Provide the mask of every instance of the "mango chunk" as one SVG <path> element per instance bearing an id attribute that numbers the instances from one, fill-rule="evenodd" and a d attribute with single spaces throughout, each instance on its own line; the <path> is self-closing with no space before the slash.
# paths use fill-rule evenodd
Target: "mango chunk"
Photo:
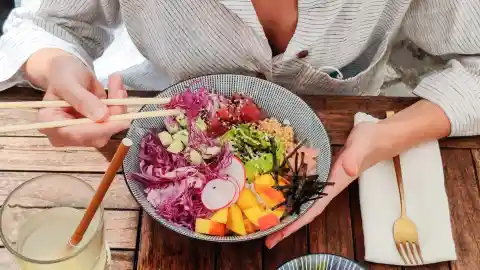
<path id="1" fill-rule="evenodd" d="M 258 222 L 259 218 L 265 214 L 265 213 L 259 206 L 255 206 L 257 207 L 254 207 L 247 209 L 244 210 L 244 213 L 248 220 L 250 221 L 257 227 L 259 226 Z"/>
<path id="2" fill-rule="evenodd" d="M 276 208 L 278 209 L 272 210 L 268 210 L 268 212 L 270 212 L 274 214 L 280 219 L 283 217 L 284 213 L 286 208 L 283 206 L 281 207 Z"/>
<path id="3" fill-rule="evenodd" d="M 263 231 L 273 227 L 279 224 L 280 222 L 279 218 L 273 213 L 268 213 L 259 218 L 258 222 L 259 226 L 258 225 L 259 229 Z"/>
<path id="4" fill-rule="evenodd" d="M 228 212 L 229 208 L 224 208 L 215 212 L 210 219 L 217 222 L 224 224 L 227 224 L 228 216 Z"/>
<path id="5" fill-rule="evenodd" d="M 242 210 L 254 207 L 258 205 L 258 202 L 256 197 L 254 193 L 248 188 L 244 188 L 240 193 L 239 198 L 237 202 L 237 204 Z"/>
<path id="6" fill-rule="evenodd" d="M 245 228 L 247 233 L 252 233 L 256 231 L 257 230 L 255 226 L 250 220 L 246 219 L 244 219 Z"/>
<path id="7" fill-rule="evenodd" d="M 226 228 L 224 224 L 219 223 L 215 221 L 199 218 L 196 219 L 195 228 L 195 232 L 205 234 L 219 236 L 224 236 L 226 233 Z"/>
<path id="8" fill-rule="evenodd" d="M 278 190 L 273 188 L 275 182 L 272 175 L 263 175 L 257 178 L 254 185 L 255 190 L 265 203 L 268 208 L 271 208 L 285 201 L 285 198 L 282 192 Z M 288 181 L 282 177 L 279 176 L 279 185 L 284 185 L 288 184 Z"/>
<path id="9" fill-rule="evenodd" d="M 234 232 L 235 233 L 242 236 L 247 234 L 244 223 L 243 218 L 242 212 L 238 205 L 234 204 L 230 206 L 228 215 L 227 228 Z"/>
<path id="10" fill-rule="evenodd" d="M 273 186 L 275 183 L 273 176 L 269 174 L 265 174 L 260 176 L 255 179 L 255 184 L 260 185 Z"/>

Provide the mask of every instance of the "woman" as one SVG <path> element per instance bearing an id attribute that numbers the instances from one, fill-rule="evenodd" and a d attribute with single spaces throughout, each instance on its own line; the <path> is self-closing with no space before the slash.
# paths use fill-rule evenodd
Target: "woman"
<path id="1" fill-rule="evenodd" d="M 436 55 L 457 54 L 443 70 L 429 75 L 416 87 L 415 93 L 423 99 L 392 117 L 375 124 L 360 124 L 353 129 L 342 152 L 337 158 L 332 169 L 331 178 L 336 184 L 327 191 L 331 196 L 317 202 L 310 211 L 295 223 L 267 239 L 267 246 L 271 247 L 321 213 L 330 200 L 352 182 L 364 170 L 381 160 L 389 158 L 419 143 L 448 136 L 480 135 L 480 58 L 474 54 L 480 54 L 480 2 L 460 0 L 267 0 L 155 0 L 45 0 L 36 14 L 16 12 L 16 17 L 11 18 L 12 29 L 2 37 L 0 45 L 0 80 L 5 88 L 25 78 L 33 84 L 46 90 L 45 100 L 64 99 L 72 105 L 76 110 L 46 109 L 38 111 L 39 122 L 86 116 L 97 121 L 125 111 L 122 107 L 107 107 L 98 100 L 106 97 L 106 93 L 91 71 L 93 60 L 99 57 L 112 40 L 112 30 L 123 21 L 135 45 L 148 61 L 141 72 L 124 74 L 123 81 L 117 76 L 110 78 L 108 98 L 126 97 L 123 83 L 138 88 L 148 88 L 146 78 L 159 71 L 165 72 L 175 82 L 206 74 L 231 73 L 259 76 L 284 86 L 299 94 L 377 94 L 382 81 L 375 78 L 376 71 L 384 63 L 388 50 L 396 33 L 400 31 L 427 52 Z M 46 130 L 43 131 L 55 146 L 76 145 L 103 146 L 111 135 L 129 127 L 127 122 L 108 122 Z"/>

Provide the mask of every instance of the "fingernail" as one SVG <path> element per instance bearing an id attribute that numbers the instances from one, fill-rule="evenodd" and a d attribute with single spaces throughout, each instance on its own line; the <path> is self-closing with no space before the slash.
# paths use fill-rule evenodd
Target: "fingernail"
<path id="1" fill-rule="evenodd" d="M 280 233 L 275 233 L 277 234 L 271 235 L 268 239 L 267 237 L 266 243 L 265 243 L 268 249 L 272 249 L 282 238 L 282 234 Z"/>
<path id="2" fill-rule="evenodd" d="M 108 114 L 106 108 L 102 107 L 104 108 L 96 108 L 92 111 L 92 115 L 94 119 L 98 122 L 101 122 L 105 120 L 108 116 Z"/>
<path id="3" fill-rule="evenodd" d="M 280 240 L 281 239 L 276 239 L 274 240 L 267 245 L 267 248 L 270 249 L 274 248 L 278 243 Z"/>

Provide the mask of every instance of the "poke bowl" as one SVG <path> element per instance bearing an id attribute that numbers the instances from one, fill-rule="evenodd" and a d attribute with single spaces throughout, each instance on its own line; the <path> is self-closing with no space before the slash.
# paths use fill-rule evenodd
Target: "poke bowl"
<path id="1" fill-rule="evenodd" d="M 285 227 L 307 211 L 316 200 L 324 197 L 323 189 L 326 185 L 331 163 L 331 150 L 328 135 L 319 118 L 302 99 L 281 86 L 258 78 L 239 75 L 222 74 L 199 77 L 172 85 L 157 96 L 171 99 L 164 105 L 146 105 L 139 111 L 152 111 L 162 109 L 174 109 L 182 112 L 173 116 L 134 120 L 126 136 L 134 142 L 123 162 L 125 178 L 131 193 L 144 210 L 154 219 L 171 230 L 191 238 L 216 242 L 239 242 L 262 238 Z"/>

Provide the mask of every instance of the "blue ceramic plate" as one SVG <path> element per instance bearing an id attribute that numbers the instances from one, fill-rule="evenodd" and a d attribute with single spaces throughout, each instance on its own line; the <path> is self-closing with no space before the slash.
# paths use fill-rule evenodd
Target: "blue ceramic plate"
<path id="1" fill-rule="evenodd" d="M 343 257 L 335 255 L 329 254 L 312 254 L 299 257 L 288 262 L 279 267 L 278 270 L 365 270 L 366 268 L 353 261 Z"/>
<path id="2" fill-rule="evenodd" d="M 274 117 L 282 121 L 287 118 L 293 128 L 298 141 L 306 138 L 308 146 L 321 150 L 317 159 L 317 173 L 320 177 L 315 181 L 327 181 L 331 160 L 331 152 L 329 138 L 325 129 L 320 120 L 315 113 L 301 98 L 284 88 L 268 81 L 246 76 L 224 74 L 226 75 L 213 75 L 196 78 L 173 85 L 160 93 L 158 97 L 171 97 L 183 92 L 188 87 L 194 91 L 203 86 L 214 92 L 230 97 L 233 93 L 243 93 L 252 98 L 270 117 Z M 147 200 L 143 185 L 131 179 L 130 172 L 139 172 L 139 146 L 143 136 L 152 128 L 164 128 L 163 118 L 146 118 L 133 121 L 127 135 L 134 143 L 123 162 L 125 177 L 128 187 L 135 198 L 145 211 L 157 221 L 168 228 L 176 232 L 192 238 L 216 242 L 238 242 L 256 239 L 264 237 L 283 228 L 299 217 L 291 216 L 284 218 L 280 224 L 265 231 L 260 231 L 243 236 L 211 236 L 197 233 L 168 221 L 161 217 L 154 208 Z M 146 105 L 140 111 L 153 111 L 159 108 L 155 105 Z M 300 216 L 314 203 L 310 201 L 304 204 L 301 208 Z"/>

